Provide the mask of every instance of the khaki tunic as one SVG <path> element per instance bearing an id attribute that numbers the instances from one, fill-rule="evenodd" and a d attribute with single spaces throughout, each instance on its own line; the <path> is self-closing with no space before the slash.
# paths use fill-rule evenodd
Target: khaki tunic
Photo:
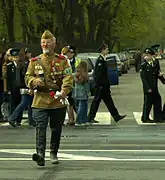
<path id="1" fill-rule="evenodd" d="M 27 86 L 31 89 L 35 89 L 36 88 L 33 82 L 36 78 L 41 78 L 41 74 L 44 82 L 44 86 L 40 87 L 38 87 L 36 92 L 34 93 L 34 97 L 32 105 L 33 108 L 38 108 L 49 109 L 60 108 L 66 106 L 61 103 L 59 99 L 52 98 L 49 93 L 54 90 L 54 92 L 63 90 L 68 94 L 72 88 L 73 82 L 72 74 L 71 69 L 66 59 L 62 56 L 55 53 L 51 54 L 53 55 L 46 55 L 42 54 L 35 58 L 32 58 L 29 64 L 26 75 L 25 76 L 25 82 Z"/>

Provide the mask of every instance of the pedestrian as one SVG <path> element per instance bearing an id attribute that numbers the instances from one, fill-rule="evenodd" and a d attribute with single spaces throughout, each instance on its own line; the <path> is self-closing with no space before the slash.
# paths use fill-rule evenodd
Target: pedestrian
<path id="1" fill-rule="evenodd" d="M 66 105 L 61 103 L 61 99 L 64 99 L 70 91 L 73 84 L 73 80 L 70 66 L 68 65 L 67 61 L 63 55 L 59 55 L 54 52 L 56 43 L 56 39 L 50 31 L 46 30 L 42 35 L 41 40 L 41 46 L 43 54 L 31 59 L 25 78 L 26 85 L 31 89 L 35 90 L 34 97 L 32 105 L 33 109 L 33 118 L 36 123 L 36 153 L 33 154 L 32 159 L 37 162 L 38 166 L 44 166 L 45 164 L 46 137 L 46 132 L 48 123 L 48 119 L 50 119 L 51 138 L 50 141 L 50 159 L 53 164 L 59 163 L 57 155 L 60 143 L 61 134 L 63 122 L 64 122 L 66 113 Z M 58 90 L 60 93 L 60 97 L 57 99 L 53 98 L 52 94 L 56 94 Z"/>
<path id="2" fill-rule="evenodd" d="M 0 122 L 6 121 L 5 120 L 5 119 L 3 115 L 1 105 L 3 104 L 4 100 L 4 83 L 3 78 L 2 69 L 5 59 L 5 53 L 7 52 L 2 52 L 4 53 L 0 53 Z"/>
<path id="3" fill-rule="evenodd" d="M 97 60 L 95 65 L 94 72 L 94 78 L 96 91 L 95 94 L 94 99 L 91 106 L 88 117 L 88 121 L 92 123 L 97 123 L 99 122 L 94 119 L 98 110 L 101 100 L 103 100 L 112 116 L 113 116 L 114 120 L 117 122 L 122 119 L 126 117 L 126 115 L 119 115 L 119 113 L 117 109 L 114 104 L 112 97 L 111 98 L 110 86 L 107 69 L 107 64 L 105 56 L 107 55 L 109 51 L 108 46 L 104 41 L 99 48 L 98 50 L 100 53 L 100 55 Z"/>
<path id="4" fill-rule="evenodd" d="M 16 121 L 20 115 L 22 115 L 24 110 L 27 108 L 28 112 L 28 123 L 29 127 L 33 127 L 35 126 L 35 122 L 33 121 L 32 114 L 32 109 L 31 107 L 33 99 L 33 90 L 30 89 L 26 86 L 24 78 L 29 64 L 29 57 L 26 55 L 30 54 L 28 50 L 25 51 L 24 48 L 21 48 L 19 55 L 19 58 L 17 64 L 17 70 L 19 74 L 17 80 L 17 87 L 21 88 L 20 89 L 21 95 L 21 101 L 20 103 L 15 109 L 12 113 L 9 118 L 9 124 L 13 127 L 17 127 L 18 123 L 18 121 L 16 124 Z M 19 124 L 21 125 L 22 118 L 21 120 L 20 118 Z"/>
<path id="5" fill-rule="evenodd" d="M 140 65 L 142 61 L 142 56 L 140 51 L 139 48 L 134 57 L 135 59 L 135 68 L 136 72 L 139 72 L 140 69 Z"/>
<path id="6" fill-rule="evenodd" d="M 75 70 L 78 65 L 80 62 L 80 60 L 75 58 L 76 54 L 76 47 L 72 45 L 69 45 L 65 47 L 65 55 L 67 56 L 68 62 L 70 65 L 72 69 L 72 73 L 75 73 Z M 69 106 L 68 107 L 68 112 L 69 120 L 68 124 L 72 126 L 75 125 L 75 120 L 74 111 L 76 114 L 77 109 L 76 111 L 76 106 L 74 100 L 72 96 L 72 90 L 68 95 Z"/>
<path id="7" fill-rule="evenodd" d="M 19 86 L 17 86 L 19 76 L 19 72 L 17 67 L 18 57 L 20 50 L 20 49 L 15 48 L 11 48 L 7 50 L 5 57 L 5 61 L 3 65 L 3 69 L 4 85 L 5 96 L 4 97 L 5 102 L 9 101 L 8 102 L 8 112 L 7 118 L 8 118 L 18 105 L 21 101 L 21 97 L 20 90 Z M 20 126 L 20 123 L 22 118 L 22 114 L 16 119 L 17 126 Z M 7 106 L 7 103 L 5 103 L 6 104 Z"/>
<path id="8" fill-rule="evenodd" d="M 76 125 L 78 126 L 82 126 L 87 125 L 88 120 L 87 116 L 88 108 L 88 98 L 90 87 L 89 88 L 88 75 L 88 65 L 86 61 L 81 61 L 77 67 L 76 68 L 74 76 L 74 87 L 73 89 L 72 96 L 76 104 L 77 111 L 76 120 Z"/>
<path id="9" fill-rule="evenodd" d="M 161 97 L 158 90 L 158 78 L 164 85 L 165 83 L 165 79 L 160 71 L 160 66 L 157 60 L 156 60 L 152 57 L 155 55 L 154 51 L 150 48 L 146 48 L 144 52 L 144 61 L 141 65 L 140 70 L 140 76 L 142 81 L 143 87 L 144 100 L 143 107 L 143 111 L 141 119 L 142 122 L 145 123 L 162 122 L 161 116 L 162 112 L 162 106 Z M 154 121 L 149 118 L 149 115 L 152 107 L 153 105 L 154 115 Z"/>

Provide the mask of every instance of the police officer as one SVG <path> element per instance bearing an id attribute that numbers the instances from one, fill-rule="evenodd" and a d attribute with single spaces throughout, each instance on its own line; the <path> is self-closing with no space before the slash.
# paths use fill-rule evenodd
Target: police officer
<path id="1" fill-rule="evenodd" d="M 105 56 L 107 55 L 109 51 L 108 46 L 105 42 L 103 42 L 99 49 L 100 53 L 101 53 L 96 62 L 95 68 L 94 71 L 94 82 L 95 80 L 96 91 L 94 99 L 92 103 L 88 117 L 88 121 L 92 123 L 96 123 L 99 121 L 94 120 L 95 117 L 98 110 L 99 105 L 101 101 L 102 100 L 103 100 L 112 116 L 113 116 L 114 120 L 117 122 L 125 117 L 127 115 L 119 115 L 118 111 L 115 106 L 113 100 L 111 96 L 110 90 L 110 86 L 108 76 L 107 68 L 107 64 L 105 60 Z"/>
<path id="2" fill-rule="evenodd" d="M 58 163 L 57 153 L 59 148 L 62 128 L 63 123 L 65 119 L 66 111 L 66 105 L 61 103 L 61 99 L 65 98 L 70 91 L 72 87 L 73 82 L 72 78 L 71 69 L 63 55 L 59 55 L 54 52 L 56 41 L 56 39 L 50 31 L 46 30 L 43 34 L 41 38 L 41 46 L 43 53 L 35 58 L 31 59 L 27 72 L 25 76 L 25 81 L 28 87 L 35 90 L 34 97 L 32 105 L 33 109 L 33 118 L 36 122 L 36 149 L 37 153 L 33 154 L 32 159 L 37 162 L 38 166 L 44 166 L 45 164 L 46 135 L 46 131 L 48 123 L 48 119 L 50 118 L 51 137 L 50 144 L 50 159 L 54 165 L 55 164 Z M 54 98 L 54 94 L 58 91 L 60 91 L 60 97 L 57 99 Z"/>
<path id="3" fill-rule="evenodd" d="M 13 112 L 19 103 L 20 103 L 21 99 L 20 89 L 18 85 L 17 85 L 19 77 L 19 72 L 17 66 L 18 54 L 19 56 L 20 49 L 14 48 L 10 48 L 6 53 L 6 59 L 4 65 L 3 63 L 3 68 L 4 86 L 4 91 L 6 92 L 5 99 L 8 99 L 9 101 L 10 106 L 9 115 Z M 16 121 L 18 126 L 20 126 L 20 122 L 22 118 L 22 114 L 20 114 L 20 115 Z"/>
<path id="4" fill-rule="evenodd" d="M 158 90 L 158 78 L 164 85 L 165 83 L 165 79 L 160 71 L 160 67 L 159 62 L 153 59 L 154 51 L 150 48 L 146 48 L 144 52 L 144 61 L 141 65 L 140 71 L 141 81 L 142 79 L 144 98 L 143 113 L 141 119 L 143 123 L 161 122 L 162 105 L 161 101 L 161 97 Z M 150 120 L 149 117 L 150 112 L 152 107 L 153 104 L 154 110 L 154 121 Z"/>

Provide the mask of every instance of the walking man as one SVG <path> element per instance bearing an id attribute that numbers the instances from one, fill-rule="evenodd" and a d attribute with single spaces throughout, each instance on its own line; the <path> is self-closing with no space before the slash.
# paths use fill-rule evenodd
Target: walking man
<path id="1" fill-rule="evenodd" d="M 105 56 L 109 53 L 108 45 L 104 42 L 103 42 L 99 49 L 100 53 L 100 55 L 97 60 L 96 63 L 94 71 L 94 78 L 96 90 L 95 96 L 91 106 L 90 111 L 88 117 L 88 121 L 92 123 L 97 123 L 99 122 L 94 119 L 98 110 L 101 100 L 103 100 L 106 106 L 116 122 L 126 117 L 126 115 L 119 115 L 119 113 L 117 109 L 114 104 L 113 100 L 111 96 L 110 89 L 110 85 L 108 77 L 107 66 L 107 64 L 105 60 Z"/>
<path id="2" fill-rule="evenodd" d="M 44 166 L 45 164 L 46 137 L 46 131 L 48 123 L 48 119 L 50 119 L 51 138 L 50 143 L 50 159 L 53 164 L 58 163 L 58 159 L 57 154 L 59 147 L 62 128 L 63 123 L 65 119 L 66 111 L 66 105 L 62 104 L 60 100 L 65 98 L 70 91 L 72 87 L 73 82 L 72 77 L 72 72 L 70 67 L 67 61 L 64 56 L 56 54 L 54 51 L 56 43 L 56 39 L 50 31 L 46 30 L 43 34 L 41 38 L 41 46 L 43 54 L 31 59 L 25 78 L 26 83 L 29 88 L 35 91 L 32 105 L 33 109 L 33 118 L 36 123 L 36 149 L 37 153 L 32 155 L 32 159 L 37 162 L 38 166 Z M 58 99 L 53 98 L 57 91 L 59 91 L 60 95 Z"/>

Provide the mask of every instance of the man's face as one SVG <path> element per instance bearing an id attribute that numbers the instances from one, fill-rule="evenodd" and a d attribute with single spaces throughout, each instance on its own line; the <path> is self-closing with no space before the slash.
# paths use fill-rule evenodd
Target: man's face
<path id="1" fill-rule="evenodd" d="M 67 54 L 68 59 L 72 59 L 74 55 L 74 53 L 69 51 Z"/>
<path id="2" fill-rule="evenodd" d="M 144 55 L 144 59 L 148 61 L 152 59 L 152 55 L 148 53 L 145 53 Z"/>
<path id="3" fill-rule="evenodd" d="M 56 40 L 54 39 L 41 39 L 41 46 L 43 53 L 44 54 L 48 54 L 54 51 L 55 47 Z"/>
<path id="4" fill-rule="evenodd" d="M 104 54 L 102 55 L 107 55 L 109 52 L 108 46 L 107 48 L 103 49 L 102 53 Z"/>
<path id="5" fill-rule="evenodd" d="M 26 55 L 26 57 L 30 59 L 31 57 L 31 53 L 29 51 Z"/>

